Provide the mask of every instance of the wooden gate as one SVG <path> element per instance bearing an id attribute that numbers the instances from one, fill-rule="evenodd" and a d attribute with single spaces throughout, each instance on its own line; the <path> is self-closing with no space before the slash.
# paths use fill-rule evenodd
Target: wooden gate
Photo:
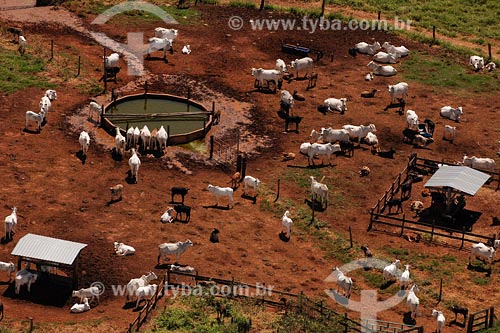
<path id="1" fill-rule="evenodd" d="M 231 170 L 235 170 L 237 163 L 237 159 L 239 152 L 239 140 L 240 136 L 238 128 L 236 131 L 232 133 L 219 138 L 216 138 L 214 135 L 210 136 L 210 159 L 213 159 L 225 166 Z"/>
<path id="2" fill-rule="evenodd" d="M 490 308 L 479 311 L 475 313 L 469 315 L 467 330 L 467 333 L 472 333 L 477 332 L 481 330 L 493 327 L 495 316 L 494 311 L 494 307 L 490 307 Z"/>

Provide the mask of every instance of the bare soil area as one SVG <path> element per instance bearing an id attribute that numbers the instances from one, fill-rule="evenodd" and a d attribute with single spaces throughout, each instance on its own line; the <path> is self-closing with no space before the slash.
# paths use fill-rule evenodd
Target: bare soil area
<path id="1" fill-rule="evenodd" d="M 386 256 L 384 248 L 404 249 L 424 255 L 453 255 L 464 270 L 446 280 L 444 298 L 461 302 L 473 311 L 500 305 L 495 293 L 498 282 L 497 264 L 484 286 L 470 282 L 471 277 L 484 277 L 484 273 L 467 270 L 467 252 L 448 247 L 409 242 L 380 232 L 366 232 L 369 219 L 368 211 L 406 164 L 409 153 L 436 160 L 461 160 L 464 152 L 484 157 L 497 157 L 500 124 L 497 91 L 481 94 L 445 92 L 435 93 L 434 88 L 410 82 L 409 108 L 417 111 L 420 117 L 433 119 L 436 124 L 435 142 L 423 150 L 404 143 L 401 132 L 405 127 L 405 119 L 393 111 L 381 111 L 390 101 L 386 86 L 401 81 L 400 75 L 390 78 L 377 77 L 371 83 L 363 80 L 369 58 L 361 55 L 355 58 L 348 55 L 348 49 L 356 42 L 377 40 L 406 45 L 410 50 L 422 49 L 440 55 L 439 50 L 396 38 L 384 32 L 351 31 L 299 33 L 253 31 L 246 27 L 239 31 L 230 30 L 227 23 L 232 14 L 251 20 L 268 14 L 246 9 L 202 6 L 198 25 L 180 25 L 174 55 L 168 55 L 168 64 L 157 58 L 144 62 L 149 76 L 139 79 L 119 72 L 118 84 L 109 84 L 120 94 L 141 91 L 143 82 L 147 77 L 151 90 L 186 96 L 188 85 L 194 88 L 192 97 L 210 108 L 213 99 L 221 113 L 221 124 L 208 133 L 223 137 L 240 128 L 241 149 L 251 156 L 246 173 L 261 179 L 263 185 L 256 204 L 242 196 L 241 188 L 236 191 L 234 207 L 229 210 L 213 207 L 215 200 L 206 189 L 208 184 L 228 186 L 230 172 L 208 160 L 207 155 L 178 147 L 168 147 L 165 157 L 157 158 L 143 154 L 137 185 L 129 181 L 128 153 L 122 161 L 112 158 L 112 137 L 86 118 L 86 107 L 92 96 L 82 94 L 78 87 L 78 78 L 64 81 L 51 75 L 49 66 L 46 80 L 57 83 L 58 96 L 41 132 L 23 131 L 26 110 L 36 110 L 44 89 L 30 88 L 3 97 L 0 154 L 3 214 L 7 217 L 12 206 L 18 206 L 19 224 L 13 241 L 0 245 L 1 261 L 16 261 L 10 254 L 18 239 L 29 232 L 89 244 L 82 252 L 78 273 L 80 288 L 100 280 L 107 288 L 98 306 L 81 315 L 71 315 L 68 308 L 76 301 L 56 286 L 49 287 L 58 297 L 52 296 L 36 284 L 32 286 L 34 297 L 24 291 L 17 297 L 3 272 L 0 288 L 6 315 L 4 322 L 8 327 L 26 328 L 26 318 L 32 317 L 42 330 L 57 331 L 78 332 L 82 323 L 89 323 L 95 332 L 122 332 L 138 313 L 125 306 L 125 298 L 112 296 L 111 286 L 123 284 L 152 270 L 162 277 L 166 270 L 157 266 L 158 243 L 190 240 L 195 244 L 180 259 L 180 263 L 194 266 L 203 275 L 271 285 L 276 289 L 316 296 L 332 286 L 323 281 L 339 263 L 327 258 L 307 228 L 294 228 L 291 240 L 285 243 L 280 237 L 282 212 L 289 208 L 295 221 L 308 209 L 304 202 L 310 191 L 294 180 L 317 174 L 330 188 L 330 204 L 326 212 L 316 213 L 316 219 L 326 224 L 334 240 L 338 234 L 348 238 L 348 226 L 352 228 L 355 245 L 351 252 L 355 258 L 363 257 L 358 245 L 368 243 L 374 252 Z M 252 67 L 273 68 L 277 57 L 289 62 L 297 57 L 281 52 L 280 41 L 286 39 L 305 46 L 323 49 L 325 56 L 314 65 L 319 78 L 316 87 L 306 91 L 307 80 L 285 82 L 283 88 L 304 94 L 306 101 L 297 101 L 293 113 L 303 117 L 299 133 L 284 133 L 283 120 L 278 117 L 279 95 L 255 91 L 250 73 Z M 75 25 L 91 28 L 87 17 L 81 26 L 73 17 L 56 23 L 45 20 L 67 17 L 63 9 L 37 8 L 1 13 L 4 27 L 15 23 L 44 43 L 53 38 L 56 50 L 75 49 L 90 69 L 81 76 L 101 78 L 102 48 L 81 32 L 74 32 Z M 300 143 L 308 141 L 311 129 L 375 123 L 382 149 L 396 148 L 396 159 L 385 159 L 372 155 L 368 146 L 361 144 L 352 158 L 334 157 L 331 166 L 309 169 L 305 158 L 297 153 Z M 467 201 L 467 209 L 483 212 L 473 231 L 484 234 L 500 233 L 500 226 L 491 226 L 492 217 L 499 215 L 498 192 L 486 187 Z M 161 224 L 160 217 L 170 203 L 171 186 L 189 186 L 186 204 L 192 207 L 190 223 Z M 114 39 L 123 41 L 129 31 L 144 31 L 151 37 L 157 24 L 122 21 L 98 27 Z M 348 111 L 344 114 L 320 114 L 316 107 L 329 97 L 348 97 Z M 463 105 L 464 120 L 456 124 L 439 117 L 440 107 Z M 83 129 L 90 131 L 92 142 L 84 164 L 78 156 L 78 133 Z M 430 332 L 435 326 L 430 313 L 435 304 L 423 303 L 416 322 Z M 381 313 L 380 318 L 400 323 L 408 307 L 403 303 L 392 309 Z M 117 257 L 113 252 L 114 240 L 135 246 L 135 256 Z M 109 187 L 118 183 L 125 185 L 123 200 L 109 205 Z M 432 270 L 412 270 L 416 279 L 433 281 L 427 288 L 437 294 L 439 286 L 431 278 Z M 452 143 L 441 140 L 444 124 L 457 125 L 457 139 Z M 359 300 L 360 292 L 366 284 L 360 274 L 353 272 L 356 285 L 352 299 Z M 374 88 L 382 90 L 374 99 L 362 99 L 359 93 Z M 208 242 L 212 228 L 220 229 L 220 244 Z M 296 160 L 282 162 L 282 152 L 297 152 Z M 358 170 L 366 164 L 372 171 L 368 177 L 359 178 Z M 412 200 L 430 201 L 420 196 L 421 184 L 414 189 Z M 278 177 L 281 181 L 280 199 L 273 205 Z M 180 48 L 188 43 L 193 51 L 190 55 L 181 55 Z M 99 102 L 109 101 L 109 93 L 96 97 Z M 446 332 L 463 332 L 461 328 L 451 325 Z M 33 21 L 29 21 L 41 10 L 50 11 Z M 439 305 L 451 322 L 452 313 Z M 345 310 L 331 301 L 330 305 L 341 312 Z"/>

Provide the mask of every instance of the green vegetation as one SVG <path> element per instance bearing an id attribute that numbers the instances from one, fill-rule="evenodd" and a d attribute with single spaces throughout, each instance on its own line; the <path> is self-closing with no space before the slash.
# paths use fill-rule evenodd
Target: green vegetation
<path id="1" fill-rule="evenodd" d="M 207 146 L 203 140 L 196 140 L 180 146 L 191 151 L 196 152 L 203 154 L 207 153 Z"/>
<path id="2" fill-rule="evenodd" d="M 497 73 L 491 75 L 471 73 L 469 69 L 462 64 L 460 64 L 448 55 L 444 55 L 440 57 L 433 57 L 423 52 L 414 52 L 411 57 L 405 60 L 401 65 L 401 72 L 405 80 L 414 81 L 430 86 L 437 90 L 440 89 L 452 89 L 457 93 L 467 94 L 489 91 L 494 91 L 498 89 Z"/>
<path id="3" fill-rule="evenodd" d="M 43 59 L 26 53 L 21 57 L 17 52 L 0 48 L 0 90 L 2 93 L 9 94 L 19 90 L 31 87 L 47 88 L 53 88 L 54 86 L 47 83 L 47 80 L 40 73 L 45 69 L 45 63 Z"/>
<path id="4" fill-rule="evenodd" d="M 371 12 L 376 12 L 381 11 L 385 17 L 397 17 L 402 20 L 410 19 L 414 25 L 420 26 L 431 31 L 434 25 L 439 33 L 453 37 L 459 34 L 473 35 L 484 38 L 491 38 L 500 39 L 500 23 L 497 18 L 500 11 L 500 2 L 483 0 L 472 2 L 449 0 L 430 0 L 426 1 L 412 0 L 328 0 L 327 3 L 332 4 L 350 7 L 356 9 Z"/>
<path id="5" fill-rule="evenodd" d="M 248 1 L 230 1 L 229 4 L 229 6 L 233 7 L 248 8 L 256 8 L 256 4 L 252 2 Z"/>

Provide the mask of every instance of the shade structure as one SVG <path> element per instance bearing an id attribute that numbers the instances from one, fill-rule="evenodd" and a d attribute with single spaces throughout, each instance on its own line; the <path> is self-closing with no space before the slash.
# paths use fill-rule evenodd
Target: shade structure
<path id="1" fill-rule="evenodd" d="M 479 190 L 490 177 L 489 175 L 466 166 L 456 166 L 442 165 L 431 177 L 424 186 L 427 188 L 438 188 L 442 189 L 446 188 L 450 188 L 472 196 Z"/>

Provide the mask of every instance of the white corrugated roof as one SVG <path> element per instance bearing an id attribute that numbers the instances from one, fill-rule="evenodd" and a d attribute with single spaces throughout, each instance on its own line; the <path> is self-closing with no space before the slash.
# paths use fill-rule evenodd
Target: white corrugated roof
<path id="1" fill-rule="evenodd" d="M 27 234 L 19 240 L 11 254 L 17 256 L 64 264 L 68 265 L 72 265 L 81 250 L 87 246 L 86 244 L 63 240 L 34 234 Z"/>
<path id="2" fill-rule="evenodd" d="M 489 175 L 466 166 L 455 166 L 443 165 L 438 169 L 424 186 L 427 187 L 450 187 L 470 195 L 474 195 L 490 177 Z"/>

